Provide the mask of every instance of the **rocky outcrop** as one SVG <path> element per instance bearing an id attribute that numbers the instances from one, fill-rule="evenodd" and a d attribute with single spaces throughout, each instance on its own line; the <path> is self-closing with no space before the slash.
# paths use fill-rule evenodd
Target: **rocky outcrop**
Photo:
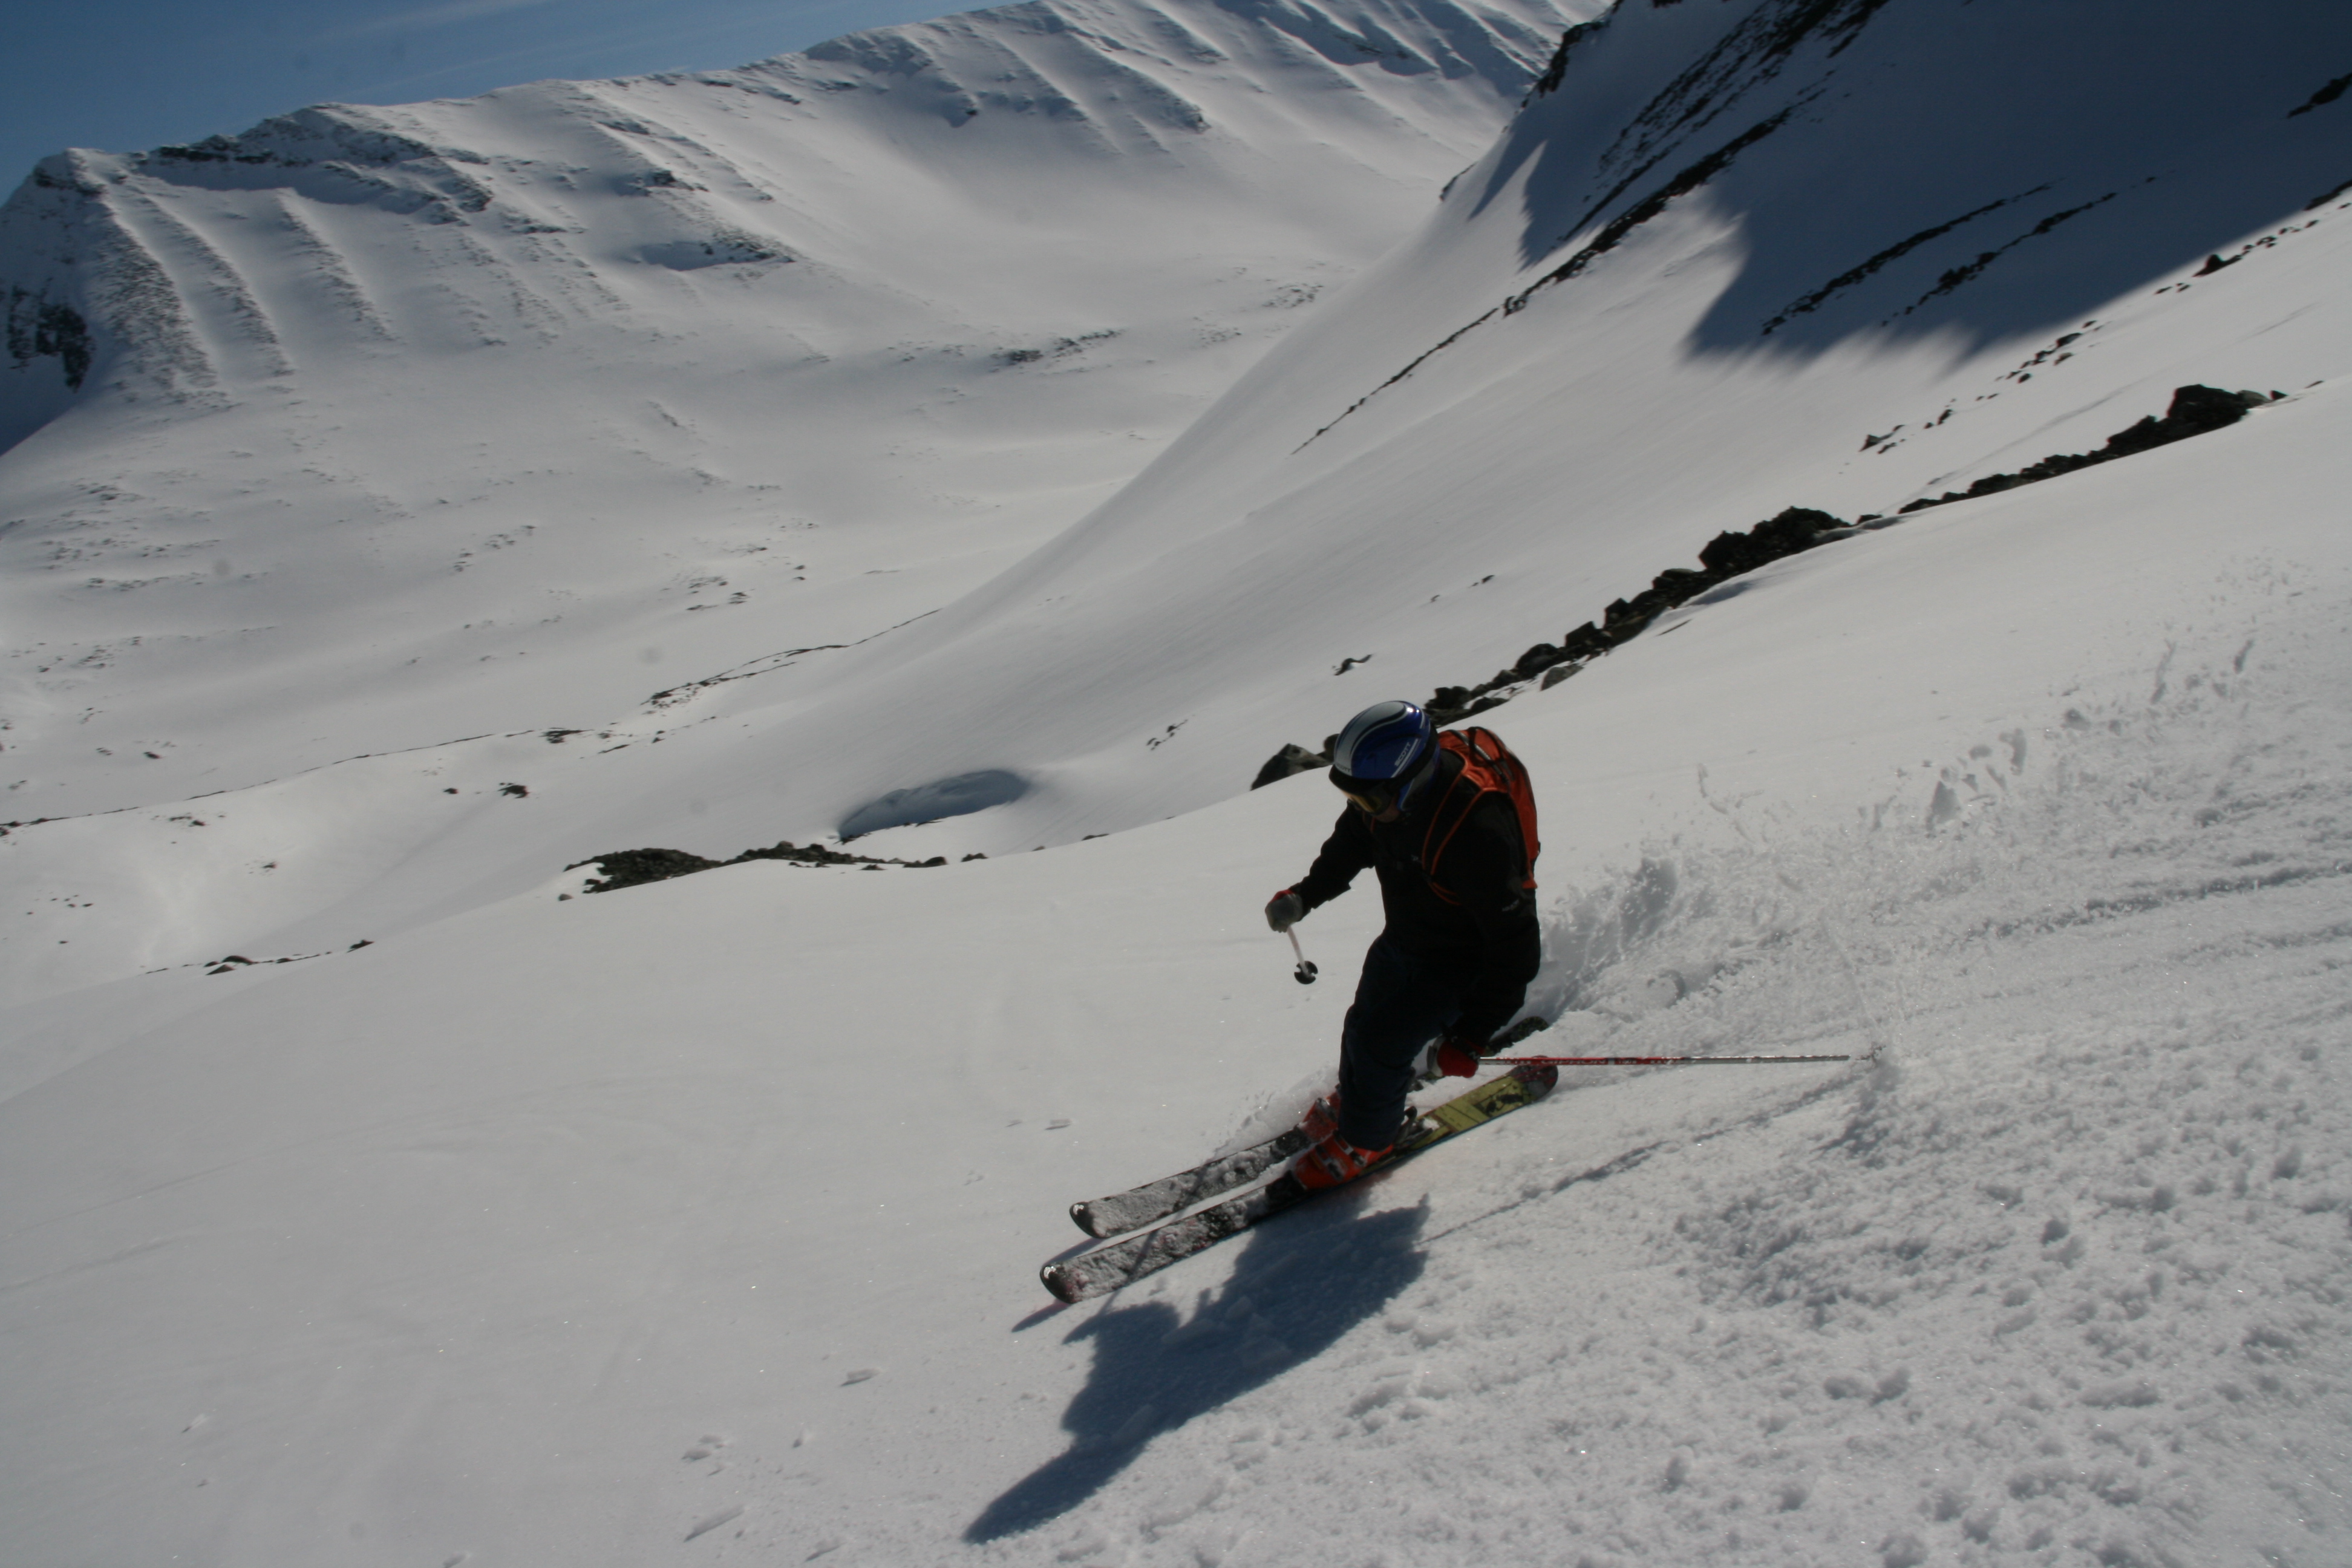
<path id="1" fill-rule="evenodd" d="M 685 851 L 656 847 L 611 852 L 574 863 L 567 870 L 593 865 L 602 876 L 587 883 L 583 891 L 595 893 L 663 880 L 725 866 L 757 860 L 782 860 L 807 865 L 856 865 L 873 868 L 890 866 L 922 868 L 946 865 L 944 856 L 919 861 L 856 856 L 814 845 L 797 846 L 786 839 L 771 847 L 746 850 L 728 860 L 714 860 Z"/>
<path id="2" fill-rule="evenodd" d="M 2273 398 L 2254 391 L 2227 392 L 2200 384 L 2177 388 L 2164 417 L 2147 416 L 2110 437 L 2101 448 L 2090 453 L 2054 454 L 2018 471 L 1983 476 L 1966 489 L 1913 500 L 1899 509 L 1903 514 L 1999 492 L 2056 477 L 2227 426 Z"/>
<path id="3" fill-rule="evenodd" d="M 1632 597 L 1612 601 L 1599 624 L 1588 621 L 1567 633 L 1559 644 L 1538 643 L 1526 649 L 1513 664 L 1479 685 L 1440 687 L 1424 704 L 1437 723 L 1452 723 L 1501 704 L 1528 682 L 1540 677 L 1546 688 L 1572 674 L 1586 662 L 1640 634 L 1660 613 L 1682 605 L 1713 586 L 1780 558 L 1808 549 L 1851 526 L 1840 518 L 1814 509 L 1792 507 L 1747 531 L 1724 531 L 1700 552 L 1701 569 L 1670 568 L 1656 576 L 1649 588 Z"/>
<path id="4" fill-rule="evenodd" d="M 1299 773 L 1329 767 L 1331 760 L 1328 749 L 1322 752 L 1315 752 L 1295 743 L 1286 743 L 1262 766 L 1249 787 L 1254 790 Z"/>
<path id="5" fill-rule="evenodd" d="M 1631 598 L 1612 601 L 1598 625 L 1588 621 L 1567 633 L 1559 643 L 1540 642 L 1526 649 L 1512 664 L 1476 686 L 1440 686 L 1423 704 L 1435 723 L 1448 725 L 1501 705 L 1538 679 L 1547 688 L 1573 674 L 1587 662 L 1638 635 L 1660 614 L 1688 601 L 1707 588 L 1853 529 L 1845 521 L 1816 509 L 1791 507 L 1749 530 L 1722 531 L 1700 552 L 1701 569 L 1670 568 L 1656 576 L 1649 588 Z M 1328 740 L 1321 753 L 1293 743 L 1286 744 L 1262 766 L 1250 787 L 1256 789 L 1299 773 L 1329 766 L 1332 741 Z"/>
<path id="6" fill-rule="evenodd" d="M 1528 648 L 1510 665 L 1477 685 L 1440 687 L 1422 704 L 1438 724 L 1452 724 L 1500 705 L 1538 681 L 1547 689 L 1648 627 L 1657 616 L 1715 586 L 1770 563 L 1872 525 L 1885 527 L 1894 521 L 1873 513 L 1853 523 L 1814 508 L 1790 507 L 1748 530 L 1722 531 L 1699 552 L 1700 569 L 1671 568 L 1656 575 L 1648 590 L 1609 604 L 1600 623 L 1586 622 L 1567 633 L 1559 643 L 1539 642 Z M 2193 384 L 2177 388 L 2163 417 L 2145 416 L 2089 454 L 2056 454 L 2019 471 L 1981 477 L 1966 489 L 1913 500 L 1898 510 L 1903 514 L 2013 489 L 2225 427 L 2279 395 Z M 1260 769 L 1252 789 L 1328 763 L 1328 742 L 1323 756 L 1288 743 Z"/>

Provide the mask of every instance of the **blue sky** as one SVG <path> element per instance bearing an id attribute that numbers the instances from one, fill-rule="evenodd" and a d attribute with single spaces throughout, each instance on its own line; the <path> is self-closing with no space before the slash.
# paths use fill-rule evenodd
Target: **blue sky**
<path id="1" fill-rule="evenodd" d="M 974 8 L 987 0 L 242 0 L 226 6 L 165 3 L 162 0 L 36 0 L 13 9 L 6 29 L 10 83 L 0 98 L 0 195 L 16 187 L 40 157 L 73 145 L 124 152 L 239 131 L 270 115 L 322 100 L 392 103 L 478 93 L 504 84 L 550 78 L 593 78 L 737 64 L 806 47 L 845 32 Z"/>

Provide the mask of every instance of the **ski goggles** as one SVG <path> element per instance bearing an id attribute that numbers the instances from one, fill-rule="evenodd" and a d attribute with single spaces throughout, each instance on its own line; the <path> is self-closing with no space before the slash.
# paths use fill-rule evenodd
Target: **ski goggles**
<path id="1" fill-rule="evenodd" d="M 1331 780 L 1349 801 L 1370 816 L 1378 817 L 1398 803 L 1402 788 L 1400 782 L 1391 780 L 1378 781 L 1352 779 L 1335 773 Z"/>

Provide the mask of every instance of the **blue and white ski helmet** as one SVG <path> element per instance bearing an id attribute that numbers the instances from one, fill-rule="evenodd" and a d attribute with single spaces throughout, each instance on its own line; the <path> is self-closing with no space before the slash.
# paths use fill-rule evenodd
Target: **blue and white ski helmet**
<path id="1" fill-rule="evenodd" d="M 1426 771 L 1435 752 L 1434 727 L 1423 710 L 1408 701 L 1391 700 L 1373 705 L 1358 713 L 1340 732 L 1334 746 L 1330 777 L 1336 785 L 1374 814 L 1405 799 Z"/>

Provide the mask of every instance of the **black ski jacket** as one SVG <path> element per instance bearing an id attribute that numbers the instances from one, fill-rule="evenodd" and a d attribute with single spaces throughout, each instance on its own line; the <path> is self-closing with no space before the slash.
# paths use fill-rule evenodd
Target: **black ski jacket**
<path id="1" fill-rule="evenodd" d="M 1388 938 L 1415 955 L 1462 964 L 1472 973 L 1457 1032 L 1480 1041 L 1491 1037 L 1518 1010 L 1540 963 L 1540 932 L 1532 898 L 1522 887 L 1527 860 L 1516 812 L 1506 795 L 1491 792 L 1479 800 L 1439 858 L 1439 881 L 1455 903 L 1440 897 L 1421 862 L 1432 824 L 1437 815 L 1454 816 L 1444 804 L 1458 782 L 1463 761 L 1451 752 L 1441 752 L 1435 764 L 1440 769 L 1410 812 L 1393 823 L 1380 823 L 1349 805 L 1296 890 L 1309 911 L 1340 895 L 1365 867 L 1375 868 L 1381 890 Z"/>

